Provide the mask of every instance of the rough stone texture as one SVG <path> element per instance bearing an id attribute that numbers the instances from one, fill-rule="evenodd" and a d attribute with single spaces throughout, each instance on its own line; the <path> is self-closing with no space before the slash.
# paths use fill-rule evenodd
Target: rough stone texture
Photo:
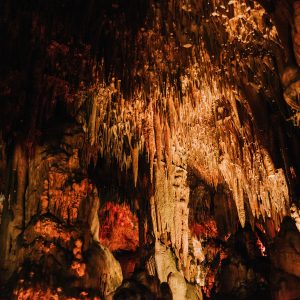
<path id="1" fill-rule="evenodd" d="M 29 179 L 26 194 L 24 190 L 20 192 L 25 199 L 25 205 L 20 201 L 20 208 L 17 209 L 18 201 L 11 209 L 15 215 L 9 219 L 9 223 L 1 222 L 2 230 L 8 227 L 7 239 L 8 243 L 0 245 L 5 249 L 2 256 L 2 266 L 8 279 L 15 272 L 14 276 L 24 282 L 25 286 L 21 285 L 14 290 L 15 295 L 21 297 L 27 293 L 31 297 L 38 297 L 44 294 L 43 290 L 47 285 L 53 288 L 61 288 L 61 296 L 66 297 L 78 290 L 87 294 L 92 293 L 107 296 L 112 293 L 121 285 L 123 277 L 120 265 L 107 248 L 99 244 L 99 231 L 100 227 L 98 213 L 100 202 L 97 189 L 85 176 L 80 168 L 77 145 L 78 137 L 76 143 L 68 140 L 68 144 L 54 145 L 46 145 L 42 147 L 37 147 L 34 158 L 29 159 L 28 175 Z M 16 158 L 16 169 L 20 170 L 20 158 Z M 26 277 L 32 273 L 32 281 L 31 286 Z M 23 174 L 18 170 L 16 178 L 23 178 Z M 64 152 L 64 145 L 72 149 L 68 152 Z M 18 180 L 18 187 L 24 184 Z M 20 224 L 16 229 L 12 224 Z M 17 157 L 22 155 L 15 152 Z"/>
<path id="2" fill-rule="evenodd" d="M 276 238 L 274 244 L 271 249 L 271 255 L 270 253 L 272 264 L 274 269 L 271 276 L 272 284 L 272 292 L 274 299 L 296 299 L 300 297 L 300 276 L 299 272 L 300 268 L 299 263 L 300 248 L 299 250 L 300 240 L 300 235 L 292 219 L 285 219 L 281 226 L 280 232 Z"/>
<path id="3" fill-rule="evenodd" d="M 108 247 L 112 251 L 123 250 L 132 251 L 136 251 L 139 243 L 138 220 L 136 216 L 131 212 L 129 206 L 124 204 L 123 205 L 115 204 L 108 202 L 105 206 L 100 209 L 99 216 L 101 225 L 100 236 L 100 240 L 101 244 Z"/>
<path id="4" fill-rule="evenodd" d="M 42 295 L 49 286 L 48 294 L 58 294 L 55 273 L 76 296 L 81 293 L 109 294 L 121 284 L 121 268 L 108 250 L 100 245 L 98 210 L 101 205 L 96 185 L 107 187 L 104 180 L 91 181 L 93 170 L 99 168 L 98 159 L 105 161 L 108 176 L 113 174 L 112 166 L 116 166 L 116 173 L 129 180 L 115 180 L 116 190 L 125 182 L 131 209 L 137 213 L 138 220 L 140 252 L 147 251 L 151 254 L 146 267 L 150 276 L 157 276 L 173 294 L 174 298 L 182 298 L 190 283 L 203 290 L 209 298 L 216 284 L 215 278 L 227 255 L 230 264 L 223 271 L 232 279 L 223 289 L 224 294 L 245 295 L 244 281 L 250 286 L 260 278 L 241 256 L 245 251 L 250 264 L 259 256 L 255 250 L 269 249 L 284 217 L 292 213 L 295 223 L 299 223 L 299 101 L 299 1 L 267 1 L 216 0 L 210 1 L 137 0 L 121 1 L 43 1 L 5 0 L 0 3 L 0 36 L 1 40 L 0 59 L 0 135 L 0 207 L 2 211 L 0 237 L 0 272 L 4 282 L 11 281 L 16 293 L 22 289 L 31 296 L 32 288 Z M 298 249 L 298 231 L 291 231 L 286 238 L 279 234 L 274 244 L 285 249 L 288 256 L 277 250 L 273 254 L 273 266 L 297 277 L 298 253 L 289 248 Z M 296 285 L 298 278 L 286 277 L 286 282 L 274 297 L 282 298 L 290 288 L 290 299 L 297 293 Z M 242 231 L 244 248 L 235 253 L 231 241 L 239 240 L 241 226 L 248 230 Z M 265 239 L 254 245 L 248 231 L 250 225 L 253 238 L 259 233 Z M 122 298 L 131 289 L 139 289 L 137 282 L 125 288 Z M 190 173 L 199 181 L 195 186 L 188 179 Z M 113 249 L 124 248 L 124 241 L 117 241 Z M 15 277 L 25 281 L 24 286 L 16 286 Z M 286 263 L 289 257 L 294 264 Z M 54 271 L 44 276 L 48 269 Z M 112 270 L 106 270 L 111 262 Z"/>
<path id="5" fill-rule="evenodd" d="M 271 258 L 274 266 L 278 269 L 282 270 L 285 272 L 300 278 L 300 235 L 295 225 L 292 220 L 285 220 L 281 227 L 281 229 L 278 235 L 275 240 L 272 250 L 271 254 Z"/>
<path id="6" fill-rule="evenodd" d="M 168 283 L 172 292 L 173 299 L 176 300 L 182 299 L 186 299 L 187 287 L 184 277 L 178 272 L 174 273 L 170 273 L 168 276 Z"/>

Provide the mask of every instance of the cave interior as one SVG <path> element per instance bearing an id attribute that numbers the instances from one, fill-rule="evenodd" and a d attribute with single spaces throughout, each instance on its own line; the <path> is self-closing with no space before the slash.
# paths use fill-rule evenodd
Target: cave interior
<path id="1" fill-rule="evenodd" d="M 16 299 L 181 300 L 254 300 L 300 300 L 300 1 L 287 0 L 0 0 L 0 300 Z"/>

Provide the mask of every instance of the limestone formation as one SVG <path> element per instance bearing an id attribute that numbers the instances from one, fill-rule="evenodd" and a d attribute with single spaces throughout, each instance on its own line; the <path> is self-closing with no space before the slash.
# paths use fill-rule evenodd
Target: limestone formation
<path id="1" fill-rule="evenodd" d="M 300 2 L 291 0 L 159 0 L 47 1 L 3 0 L 0 5 L 0 295 L 10 299 L 195 299 L 294 299 L 299 297 L 300 190 L 299 185 L 300 71 Z"/>

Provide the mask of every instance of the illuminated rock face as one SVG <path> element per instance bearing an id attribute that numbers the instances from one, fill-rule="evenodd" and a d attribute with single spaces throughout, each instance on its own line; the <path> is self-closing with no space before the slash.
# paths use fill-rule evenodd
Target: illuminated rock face
<path id="1" fill-rule="evenodd" d="M 129 206 L 125 205 L 121 205 L 115 204 L 108 202 L 100 211 L 99 215 L 101 224 L 100 227 L 100 243 L 108 247 L 111 251 L 122 250 L 132 251 L 136 251 L 138 246 L 139 241 L 138 226 L 138 222 L 137 218 L 130 210 Z"/>
<path id="2" fill-rule="evenodd" d="M 213 1 L 131 0 L 125 3 L 121 1 L 51 1 L 40 3 L 12 0 L 4 0 L 0 7 L 1 66 L 0 75 L 0 271 L 3 293 L 20 297 L 89 297 L 111 297 L 116 290 L 115 299 L 134 297 L 193 299 L 227 297 L 242 299 L 262 295 L 279 299 L 292 299 L 299 296 L 297 291 L 299 256 L 297 250 L 299 246 L 299 128 L 299 1 Z M 129 282 L 122 282 L 121 266 L 110 251 L 121 257 L 129 251 L 136 257 L 130 264 L 136 267 Z M 283 220 L 290 215 L 294 226 L 285 228 Z M 276 288 L 269 282 L 280 282 L 281 272 L 285 281 Z M 271 268 L 268 274 L 259 268 L 260 264 Z"/>
<path id="3" fill-rule="evenodd" d="M 50 145 L 42 147 L 36 147 L 34 157 L 28 160 L 28 188 L 25 195 L 26 209 L 26 214 L 21 214 L 19 219 L 15 217 L 7 220 L 7 228 L 11 228 L 16 221 L 21 219 L 25 224 L 25 228 L 20 227 L 9 231 L 9 243 L 1 244 L 2 254 L 2 267 L 5 275 L 8 279 L 13 273 L 19 281 L 19 285 L 15 286 L 14 293 L 18 298 L 27 297 L 32 298 L 44 295 L 59 297 L 65 297 L 72 294 L 76 296 L 82 293 L 106 296 L 113 293 L 122 282 L 122 275 L 121 266 L 108 249 L 99 243 L 99 230 L 100 226 L 98 214 L 100 202 L 97 189 L 86 177 L 81 170 L 79 162 L 78 151 L 73 144 L 55 145 L 55 154 Z M 62 151 L 63 146 L 70 146 L 72 151 L 68 153 Z M 47 291 L 47 286 L 51 287 L 52 291 Z"/>

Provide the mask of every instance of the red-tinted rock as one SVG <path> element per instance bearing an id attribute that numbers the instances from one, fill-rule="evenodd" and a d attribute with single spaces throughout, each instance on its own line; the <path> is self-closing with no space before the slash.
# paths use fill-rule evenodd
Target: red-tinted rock
<path id="1" fill-rule="evenodd" d="M 138 237 L 138 220 L 136 216 L 131 212 L 129 206 L 125 204 L 115 204 L 108 202 L 100 211 L 99 218 L 100 216 L 100 242 L 104 245 L 108 247 L 111 251 L 122 250 L 128 250 L 135 251 L 137 247 L 139 242 Z"/>

